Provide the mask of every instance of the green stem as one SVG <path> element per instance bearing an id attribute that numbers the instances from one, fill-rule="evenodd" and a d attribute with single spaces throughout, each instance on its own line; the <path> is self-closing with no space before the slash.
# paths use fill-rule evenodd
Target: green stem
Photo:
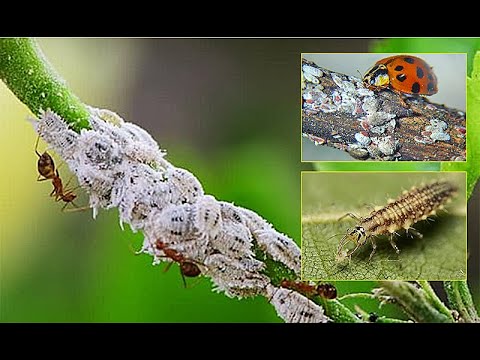
<path id="1" fill-rule="evenodd" d="M 317 301 L 316 302 L 324 308 L 326 315 L 336 323 L 359 323 L 363 322 L 361 318 L 360 320 L 349 308 L 344 305 L 339 301 L 335 299 L 331 300 L 316 297 Z"/>
<path id="2" fill-rule="evenodd" d="M 88 122 L 89 114 L 85 105 L 73 94 L 64 81 L 53 68 L 44 55 L 35 40 L 30 38 L 0 38 L 0 78 L 8 87 L 37 117 L 42 110 L 50 109 L 55 112 L 68 122 L 76 132 L 90 127 Z"/>
<path id="3" fill-rule="evenodd" d="M 452 323 L 454 319 L 451 313 L 451 312 L 445 305 L 438 297 L 431 286 L 428 281 L 417 281 L 417 282 L 424 291 L 428 298 L 436 309 L 445 315 L 448 316 Z"/>
<path id="4" fill-rule="evenodd" d="M 368 293 L 354 293 L 350 294 L 347 294 L 343 296 L 338 298 L 339 301 L 343 301 L 349 299 L 365 299 L 374 300 L 378 299 L 372 294 Z"/>
<path id="5" fill-rule="evenodd" d="M 444 286 L 447 296 L 449 302 L 453 309 L 457 310 L 464 322 L 480 322 L 480 318 L 476 310 L 466 281 L 445 281 Z"/>
<path id="6" fill-rule="evenodd" d="M 380 285 L 386 293 L 394 298 L 396 302 L 406 313 L 412 319 L 417 322 L 436 323 L 453 322 L 451 317 L 447 316 L 434 307 L 424 291 L 416 287 L 412 284 L 404 281 L 379 281 Z"/>

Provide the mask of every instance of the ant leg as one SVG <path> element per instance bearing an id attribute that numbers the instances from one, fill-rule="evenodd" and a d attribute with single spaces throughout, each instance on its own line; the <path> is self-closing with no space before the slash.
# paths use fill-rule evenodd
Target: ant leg
<path id="1" fill-rule="evenodd" d="M 73 174 L 72 174 L 69 179 L 66 185 L 64 186 L 65 192 L 67 192 L 68 185 L 69 185 L 73 177 Z M 80 185 L 75 188 L 71 190 L 68 190 L 70 192 L 74 190 L 79 187 L 80 187 Z M 60 167 L 57 167 L 57 171 L 58 169 Z"/>
<path id="2" fill-rule="evenodd" d="M 352 213 L 348 213 L 344 215 L 338 219 L 336 220 L 339 221 L 340 221 L 346 217 L 350 217 L 358 221 L 361 221 L 362 219 L 356 215 Z"/>
<path id="3" fill-rule="evenodd" d="M 184 288 L 187 288 L 187 285 L 185 277 L 182 271 L 180 265 L 179 268 L 182 279 L 182 283 L 183 281 Z"/>
<path id="4" fill-rule="evenodd" d="M 40 156 L 41 158 L 41 154 L 38 151 L 38 147 L 40 136 L 41 135 L 37 135 L 37 137 L 35 145 L 35 152 L 39 158 Z"/>
<path id="5" fill-rule="evenodd" d="M 377 248 L 377 245 L 373 237 L 373 235 L 370 239 L 370 241 L 372 245 L 372 252 L 370 253 L 369 260 L 368 259 L 369 263 L 375 253 Z"/>
<path id="6" fill-rule="evenodd" d="M 72 201 L 70 202 L 66 202 L 62 209 L 62 212 L 71 212 L 84 211 L 92 208 L 89 206 L 80 207 L 77 205 Z M 66 207 L 68 204 L 72 204 L 75 208 L 71 208 L 67 209 Z M 60 199 L 55 201 L 58 201 L 62 199 L 60 198 L 58 198 Z"/>
<path id="7" fill-rule="evenodd" d="M 164 269 L 163 272 L 167 272 L 173 264 L 173 262 L 169 262 Z"/>
<path id="8" fill-rule="evenodd" d="M 398 255 L 400 252 L 400 251 L 395 243 L 393 239 L 394 234 L 390 234 L 390 240 L 389 240 L 391 245 L 395 250 Z"/>

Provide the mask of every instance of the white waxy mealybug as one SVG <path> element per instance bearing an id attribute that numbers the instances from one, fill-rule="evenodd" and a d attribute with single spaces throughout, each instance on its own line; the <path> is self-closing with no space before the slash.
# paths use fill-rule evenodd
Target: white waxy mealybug
<path id="1" fill-rule="evenodd" d="M 164 242 L 168 243 L 176 241 L 192 235 L 194 231 L 192 224 L 192 205 L 188 204 L 182 204 L 180 205 L 171 205 L 160 211 L 152 212 L 149 216 L 145 229 L 150 235 L 156 239 L 160 239 Z"/>
<path id="2" fill-rule="evenodd" d="M 263 230 L 272 229 L 272 225 L 256 213 L 248 209 L 240 207 L 237 207 L 237 208 L 245 218 L 246 224 L 252 234 L 255 231 L 259 230 Z"/>
<path id="3" fill-rule="evenodd" d="M 221 207 L 214 197 L 210 195 L 205 195 L 198 198 L 192 208 L 194 226 L 197 234 L 203 238 L 214 238 L 219 232 L 222 226 Z"/>
<path id="4" fill-rule="evenodd" d="M 321 77 L 323 76 L 323 72 L 319 69 L 309 65 L 303 65 L 302 68 L 303 72 L 317 77 Z"/>
<path id="5" fill-rule="evenodd" d="M 256 240 L 260 248 L 270 255 L 274 260 L 282 262 L 291 269 L 295 271 L 296 274 L 300 274 L 301 266 L 301 255 L 300 250 L 293 240 L 285 235 L 280 233 L 273 229 L 268 230 L 258 230 L 253 233 Z"/>
<path id="6" fill-rule="evenodd" d="M 270 298 L 270 302 L 275 308 L 279 316 L 287 323 L 325 323 L 329 321 L 329 319 L 324 313 L 323 308 L 304 296 L 294 291 L 283 288 L 277 288 L 271 285 L 267 286 L 267 294 Z"/>
<path id="7" fill-rule="evenodd" d="M 245 217 L 239 210 L 239 208 L 232 204 L 227 202 L 220 201 L 219 203 L 221 208 L 221 214 L 223 219 L 226 220 L 230 220 L 237 223 L 244 225 L 246 224 Z"/>
<path id="8" fill-rule="evenodd" d="M 332 79 L 337 86 L 341 88 L 342 88 L 343 84 L 343 82 L 342 78 L 338 75 L 334 73 L 331 73 L 331 75 Z"/>
<path id="9" fill-rule="evenodd" d="M 234 257 L 242 254 L 250 256 L 253 256 L 253 252 L 251 251 L 252 241 L 251 235 L 247 228 L 239 223 L 228 221 L 224 221 L 220 233 L 210 239 L 211 242 L 214 247 L 224 254 L 230 255 Z"/>
<path id="10" fill-rule="evenodd" d="M 303 75 L 306 80 L 310 82 L 315 84 L 319 84 L 319 81 L 315 76 L 305 72 L 303 72 Z"/>
<path id="11" fill-rule="evenodd" d="M 165 175 L 166 181 L 170 186 L 168 197 L 170 202 L 176 204 L 188 203 L 193 204 L 199 196 L 204 195 L 203 189 L 197 178 L 191 173 L 184 169 L 171 167 L 166 170 Z"/>
<path id="12" fill-rule="evenodd" d="M 390 243 L 398 254 L 400 251 L 394 242 L 393 237 L 398 231 L 403 229 L 421 237 L 422 235 L 411 226 L 419 221 L 425 220 L 430 216 L 436 215 L 437 210 L 443 209 L 445 204 L 450 201 L 457 191 L 457 187 L 452 183 L 445 181 L 436 181 L 418 188 L 414 187 L 409 191 L 406 191 L 395 200 L 390 200 L 388 205 L 378 208 L 373 211 L 366 217 L 360 217 L 348 212 L 345 216 L 349 216 L 359 221 L 355 226 L 349 229 L 340 241 L 337 252 L 337 261 L 343 261 L 348 258 L 368 241 L 369 239 L 372 245 L 372 251 L 369 258 L 370 260 L 376 251 L 376 244 L 374 238 L 379 235 L 390 235 Z M 351 249 L 347 249 L 347 244 L 351 242 L 355 246 Z"/>
<path id="13" fill-rule="evenodd" d="M 269 278 L 257 272 L 264 267 L 264 264 L 254 259 L 247 262 L 236 260 L 222 254 L 214 254 L 209 256 L 205 259 L 205 263 L 208 273 L 216 285 L 218 290 L 223 290 L 230 297 L 237 296 L 238 297 L 251 296 L 264 293 L 267 285 L 269 284 Z"/>
<path id="14" fill-rule="evenodd" d="M 365 136 L 366 132 L 359 132 L 354 135 L 358 143 L 363 146 L 368 146 L 371 142 L 371 140 L 367 133 Z"/>

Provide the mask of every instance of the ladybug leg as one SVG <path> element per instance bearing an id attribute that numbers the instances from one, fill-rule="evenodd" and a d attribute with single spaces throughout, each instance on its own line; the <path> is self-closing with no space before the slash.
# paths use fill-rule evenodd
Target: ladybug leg
<path id="1" fill-rule="evenodd" d="M 411 107 L 406 103 L 404 96 L 404 94 L 402 92 L 395 89 L 391 89 L 392 91 L 398 95 L 401 106 L 408 109 Z"/>

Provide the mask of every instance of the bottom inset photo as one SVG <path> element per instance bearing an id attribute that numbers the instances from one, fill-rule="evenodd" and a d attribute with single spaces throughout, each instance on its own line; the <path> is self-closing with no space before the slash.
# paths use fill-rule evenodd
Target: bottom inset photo
<path id="1" fill-rule="evenodd" d="M 467 271 L 467 229 L 466 172 L 302 172 L 302 280 L 430 280 L 465 280 Z"/>

